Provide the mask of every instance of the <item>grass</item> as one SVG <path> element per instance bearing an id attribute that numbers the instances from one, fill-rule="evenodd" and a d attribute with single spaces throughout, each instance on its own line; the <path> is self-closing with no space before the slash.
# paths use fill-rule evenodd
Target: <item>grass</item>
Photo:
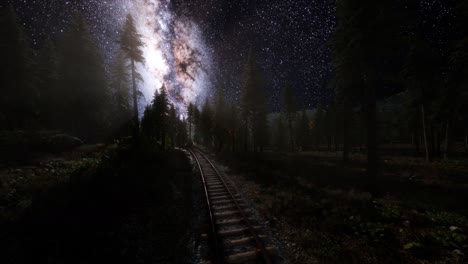
<path id="1" fill-rule="evenodd" d="M 273 230 L 286 244 L 287 255 L 293 263 L 464 263 L 468 254 L 466 206 L 462 201 L 468 200 L 466 185 L 452 182 L 447 176 L 454 171 L 464 170 L 464 165 L 448 166 L 444 163 L 427 165 L 419 163 L 414 169 L 401 158 L 397 162 L 388 160 L 383 166 L 383 172 L 379 178 L 380 195 L 374 197 L 366 190 L 364 163 L 355 160 L 345 166 L 334 155 L 305 154 L 301 153 L 288 155 L 276 153 L 268 153 L 264 155 L 259 155 L 253 160 L 243 159 L 224 154 L 220 160 L 230 166 L 232 175 L 245 175 L 237 178 L 240 186 L 252 186 L 256 191 L 250 195 L 256 206 L 270 221 Z M 405 176 L 409 167 L 418 175 L 419 180 L 412 180 Z M 427 182 L 427 178 L 438 179 Z M 425 177 L 424 172 L 432 173 Z"/>
<path id="2" fill-rule="evenodd" d="M 29 197 L 24 209 L 14 218 L 3 221 L 0 227 L 1 244 L 4 254 L 0 257 L 2 263 L 135 263 L 187 262 L 187 248 L 180 241 L 185 241 L 189 226 L 191 188 L 191 166 L 183 153 L 179 151 L 158 152 L 149 149 L 139 152 L 137 157 L 133 150 L 123 146 L 97 159 L 91 158 L 80 159 L 72 164 L 66 164 L 60 173 L 63 177 L 63 181 L 56 181 L 41 192 L 30 192 L 26 189 L 20 192 L 22 197 Z M 42 185 L 40 178 L 31 178 L 33 185 Z M 60 171 L 52 166 L 50 170 Z"/>

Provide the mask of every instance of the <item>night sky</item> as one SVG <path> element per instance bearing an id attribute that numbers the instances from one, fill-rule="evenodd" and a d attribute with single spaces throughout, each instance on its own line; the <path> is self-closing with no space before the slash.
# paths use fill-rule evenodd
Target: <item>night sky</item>
<path id="1" fill-rule="evenodd" d="M 141 87 L 148 102 L 154 90 L 164 83 L 169 87 L 172 99 L 180 108 L 191 101 L 202 102 L 206 96 L 213 97 L 215 86 L 222 84 L 226 94 L 231 100 L 239 100 L 243 84 L 248 51 L 251 49 L 262 70 L 271 109 L 279 110 L 279 94 L 286 80 L 292 85 L 298 98 L 299 107 L 311 107 L 328 102 L 334 95 L 326 86 L 331 76 L 331 39 L 335 25 L 334 8 L 335 3 L 331 0 L 134 0 L 71 0 L 9 0 L 19 15 L 34 46 L 38 49 L 47 37 L 59 39 L 74 13 L 78 10 L 86 16 L 93 34 L 102 49 L 108 63 L 112 61 L 118 48 L 117 41 L 121 27 L 127 13 L 131 13 L 141 20 L 141 29 L 148 43 L 146 71 L 143 75 L 145 80 Z M 447 39 L 446 33 L 453 20 L 450 10 L 442 0 L 428 0 L 420 2 L 422 16 L 426 27 L 436 42 L 441 39 Z M 189 67 L 180 69 L 181 62 Z"/>

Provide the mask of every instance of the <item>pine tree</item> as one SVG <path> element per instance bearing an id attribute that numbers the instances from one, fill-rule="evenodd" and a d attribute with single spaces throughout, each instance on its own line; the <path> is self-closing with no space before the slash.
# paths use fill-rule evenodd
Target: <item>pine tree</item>
<path id="1" fill-rule="evenodd" d="M 36 80 L 37 84 L 36 85 L 38 90 L 40 118 L 44 127 L 50 129 L 55 129 L 59 128 L 57 117 L 57 106 L 60 105 L 60 99 L 58 96 L 59 92 L 58 87 L 59 76 L 58 69 L 58 56 L 56 48 L 53 42 L 49 38 L 39 52 L 37 60 L 36 74 L 37 76 Z"/>
<path id="2" fill-rule="evenodd" d="M 286 135 L 285 130 L 286 132 L 286 127 L 283 121 L 283 118 L 280 114 L 276 119 L 276 126 L 275 141 L 274 143 L 278 151 L 284 151 L 286 147 Z"/>
<path id="3" fill-rule="evenodd" d="M 156 127 L 156 117 L 155 113 L 154 104 L 150 104 L 152 105 L 147 105 L 144 110 L 143 116 L 141 122 L 141 132 L 143 136 L 143 138 L 149 140 L 147 141 L 153 144 L 155 143 Z"/>
<path id="4" fill-rule="evenodd" d="M 134 21 L 133 17 L 129 14 L 127 17 L 126 22 L 124 26 L 120 41 L 121 50 L 122 50 L 126 57 L 130 61 L 133 95 L 132 93 L 133 100 L 133 104 L 134 134 L 135 142 L 138 148 L 139 121 L 138 104 L 138 99 L 139 93 L 137 85 L 137 79 L 139 79 L 139 75 L 136 69 L 136 63 L 144 63 L 143 53 L 141 49 L 144 45 L 141 39 L 141 35 L 137 31 Z"/>
<path id="5" fill-rule="evenodd" d="M 192 141 L 192 128 L 194 121 L 194 114 L 195 108 L 194 104 L 190 102 L 187 109 L 187 120 L 186 120 L 188 124 L 189 130 L 188 128 L 189 134 L 188 132 L 189 143 L 193 142 Z"/>
<path id="6" fill-rule="evenodd" d="M 110 73 L 110 86 L 113 96 L 113 101 L 112 122 L 115 129 L 120 130 L 126 130 L 121 128 L 132 119 L 131 99 L 130 92 L 129 76 L 126 63 L 126 60 L 121 52 L 119 52 L 112 65 Z"/>
<path id="7" fill-rule="evenodd" d="M 402 72 L 408 86 L 410 93 L 410 106 L 419 109 L 423 138 L 426 162 L 433 159 L 433 153 L 430 149 L 429 142 L 428 124 L 433 122 L 427 118 L 429 117 L 435 96 L 435 91 L 441 84 L 440 82 L 441 76 L 437 74 L 441 69 L 439 65 L 441 65 L 441 58 L 430 45 L 419 36 L 412 38 L 410 51 Z"/>
<path id="8" fill-rule="evenodd" d="M 264 93 L 263 83 L 257 63 L 256 63 L 252 52 L 249 53 L 246 74 L 246 80 L 242 96 L 242 118 L 244 134 L 243 139 L 244 137 L 244 151 L 245 153 L 248 149 L 249 138 L 251 140 L 254 151 L 262 150 L 266 142 L 267 138 L 268 127 L 266 116 L 266 97 Z"/>
<path id="9" fill-rule="evenodd" d="M 214 126 L 214 134 L 213 132 L 215 142 L 215 146 L 218 151 L 222 151 L 223 148 L 227 140 L 227 119 L 226 121 L 227 115 L 226 104 L 223 93 L 222 87 L 219 87 L 217 93 L 215 105 Z"/>
<path id="10" fill-rule="evenodd" d="M 227 116 L 228 132 L 230 140 L 231 150 L 233 152 L 237 151 L 238 139 L 242 137 L 239 134 L 239 126 L 240 128 L 239 122 L 240 124 L 238 113 L 238 109 L 234 103 L 231 103 L 228 112 Z"/>
<path id="11" fill-rule="evenodd" d="M 177 130 L 177 125 L 179 122 L 180 121 L 178 117 L 177 118 L 177 113 L 175 109 L 174 105 L 171 104 L 170 107 L 168 114 L 168 121 L 169 119 L 168 126 L 168 133 L 171 140 L 171 147 L 174 148 L 176 144 L 175 141 Z"/>
<path id="12" fill-rule="evenodd" d="M 296 130 L 296 140 L 297 144 L 303 152 L 306 148 L 307 141 L 308 135 L 308 128 L 309 120 L 307 116 L 306 111 L 307 110 L 303 109 L 299 120 L 297 123 Z"/>
<path id="13" fill-rule="evenodd" d="M 102 137 L 106 124 L 105 120 L 106 112 L 109 108 L 109 99 L 110 95 L 107 82 L 105 76 L 104 61 L 99 49 L 93 40 L 88 28 L 86 21 L 82 15 L 77 14 L 65 34 L 60 46 L 59 66 L 61 78 L 60 85 L 61 89 L 60 96 L 62 105 L 58 106 L 62 113 L 61 120 L 62 124 L 71 132 L 88 140 L 94 140 L 98 137 Z"/>
<path id="14" fill-rule="evenodd" d="M 156 97 L 155 106 L 156 124 L 156 129 L 158 130 L 157 135 L 158 140 L 161 140 L 161 145 L 164 150 L 166 147 L 166 141 L 167 133 L 169 129 L 168 114 L 169 116 L 169 104 L 167 95 L 167 91 L 165 85 L 163 85 L 160 90 L 160 94 Z"/>
<path id="15" fill-rule="evenodd" d="M 294 152 L 294 137 L 293 124 L 296 114 L 296 106 L 295 99 L 292 88 L 289 83 L 286 83 L 283 92 L 283 110 L 286 117 L 289 139 L 290 151 Z"/>
<path id="16" fill-rule="evenodd" d="M 468 30 L 466 26 L 468 23 L 468 4 L 466 1 L 460 0 L 458 6 L 459 16 L 459 20 L 456 28 L 460 30 L 462 38 L 458 40 L 454 48 L 450 57 L 450 66 L 449 70 L 450 76 L 450 82 L 448 86 L 447 95 L 445 99 L 445 104 L 452 112 L 457 113 L 463 124 L 462 126 L 464 130 L 464 144 L 465 152 L 468 153 L 468 89 L 465 88 L 468 86 Z"/>
<path id="17" fill-rule="evenodd" d="M 178 147 L 179 146 L 183 146 L 187 144 L 188 143 L 187 126 L 187 120 L 185 119 L 180 120 L 180 116 L 176 118 L 178 119 L 177 125 L 176 138 Z"/>
<path id="18" fill-rule="evenodd" d="M 203 140 L 203 144 L 208 147 L 211 147 L 212 141 L 212 135 L 213 119 L 213 115 L 211 107 L 207 97 L 202 108 L 202 110 L 200 116 L 200 127 Z"/>
<path id="19" fill-rule="evenodd" d="M 314 117 L 314 132 L 313 130 L 314 136 L 315 146 L 316 150 L 320 150 L 320 144 L 322 143 L 322 139 L 324 134 L 324 124 L 325 114 L 320 105 L 316 109 Z"/>
<path id="20" fill-rule="evenodd" d="M 11 129 L 24 128 L 28 127 L 28 122 L 32 120 L 36 111 L 37 91 L 34 90 L 33 85 L 34 74 L 33 69 L 32 51 L 29 48 L 27 39 L 13 9 L 11 8 L 2 8 L 0 11 L 0 31 L 2 34 L 0 41 L 0 53 L 1 61 L 0 77 L 3 83 L 0 88 L 1 95 L 0 100 L 0 129 Z"/>
<path id="21" fill-rule="evenodd" d="M 392 0 L 374 1 L 369 0 L 361 1 L 356 1 L 338 0 L 337 5 L 337 17 L 338 23 L 334 38 L 335 51 L 333 61 L 336 81 L 344 92 L 343 94 L 346 98 L 351 94 L 362 94 L 361 103 L 366 114 L 367 136 L 367 172 L 370 188 L 374 191 L 378 169 L 377 110 L 377 87 L 384 86 L 386 81 L 391 79 L 392 70 L 392 64 L 398 56 L 399 47 L 401 36 L 401 22 L 396 14 L 400 13 L 399 6 Z"/>
<path id="22" fill-rule="evenodd" d="M 195 130 L 194 131 L 194 139 L 193 139 L 197 144 L 201 144 L 202 139 L 201 120 L 201 113 L 197 106 L 195 105 L 194 104 L 193 118 L 193 122 Z"/>

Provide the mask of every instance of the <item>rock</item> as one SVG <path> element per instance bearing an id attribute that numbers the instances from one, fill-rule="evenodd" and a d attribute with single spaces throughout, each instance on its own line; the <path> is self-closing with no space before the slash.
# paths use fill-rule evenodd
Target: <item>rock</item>
<path id="1" fill-rule="evenodd" d="M 459 228 L 455 226 L 451 226 L 449 227 L 450 231 L 455 231 L 459 229 Z"/>

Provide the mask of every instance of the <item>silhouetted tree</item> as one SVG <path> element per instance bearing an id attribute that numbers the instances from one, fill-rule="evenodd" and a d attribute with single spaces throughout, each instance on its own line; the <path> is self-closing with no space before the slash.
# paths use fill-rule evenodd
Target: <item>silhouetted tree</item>
<path id="1" fill-rule="evenodd" d="M 296 114 L 296 102 L 293 92 L 292 88 L 289 83 L 286 83 L 283 92 L 283 110 L 286 117 L 288 132 L 290 151 L 294 151 L 294 139 L 293 124 Z"/>
<path id="2" fill-rule="evenodd" d="M 258 67 L 254 59 L 252 52 L 249 53 L 247 66 L 246 79 L 242 96 L 242 118 L 244 133 L 244 153 L 248 150 L 249 137 L 251 139 L 254 151 L 260 150 L 262 151 L 267 139 L 267 125 L 268 127 L 266 116 L 266 99 L 263 88 L 263 84 Z"/>
<path id="3" fill-rule="evenodd" d="M 212 138 L 213 118 L 213 114 L 208 98 L 204 102 L 200 116 L 200 128 L 203 140 L 203 144 L 208 147 L 210 147 L 212 143 Z"/>
<path id="4" fill-rule="evenodd" d="M 219 87 L 217 92 L 214 112 L 214 126 L 213 133 L 215 145 L 218 151 L 222 151 L 225 144 L 228 139 L 227 122 L 227 110 L 222 87 Z"/>
<path id="5" fill-rule="evenodd" d="M 111 67 L 110 76 L 110 85 L 113 96 L 113 105 L 114 105 L 111 117 L 114 128 L 118 130 L 125 130 L 124 126 L 132 119 L 131 97 L 130 92 L 129 76 L 126 63 L 126 60 L 123 54 L 119 52 L 116 58 Z"/>
<path id="6" fill-rule="evenodd" d="M 431 109 L 434 98 L 434 92 L 440 84 L 440 69 L 441 58 L 430 45 L 419 37 L 414 37 L 411 42 L 412 46 L 403 69 L 403 75 L 406 80 L 410 93 L 411 106 L 416 107 L 420 109 L 422 133 L 426 161 L 432 160 L 433 154 L 429 146 L 429 138 L 427 126 L 428 122 L 428 113 Z"/>
<path id="7" fill-rule="evenodd" d="M 197 142 L 195 143 L 200 144 L 202 140 L 201 120 L 201 115 L 200 111 L 196 105 L 194 105 L 193 118 L 193 122 L 195 130 L 194 133 L 194 142 Z"/>
<path id="8" fill-rule="evenodd" d="M 191 143 L 192 139 L 192 126 L 194 122 L 194 116 L 195 106 L 194 104 L 190 102 L 187 109 L 187 121 L 189 129 L 187 130 L 189 131 L 188 135 L 189 143 Z"/>
<path id="9" fill-rule="evenodd" d="M 60 128 L 57 118 L 57 111 L 61 111 L 57 108 L 60 104 L 59 92 L 60 94 L 58 83 L 59 79 L 58 66 L 59 61 L 56 48 L 53 42 L 48 38 L 44 45 L 40 50 L 38 54 L 36 70 L 36 85 L 38 90 L 40 118 L 43 126 L 50 129 L 55 129 Z"/>
<path id="10" fill-rule="evenodd" d="M 465 152 L 468 152 L 468 89 L 465 88 L 468 86 L 468 30 L 466 26 L 468 22 L 468 4 L 466 1 L 460 0 L 458 6 L 459 20 L 457 24 L 457 28 L 461 33 L 462 38 L 458 40 L 450 56 L 450 78 L 449 89 L 445 92 L 447 93 L 446 104 L 443 106 L 448 106 L 453 113 L 457 113 L 462 123 Z"/>
<path id="11" fill-rule="evenodd" d="M 170 107 L 168 114 L 168 133 L 171 140 L 171 147 L 174 148 L 176 144 L 175 142 L 175 138 L 176 138 L 178 124 L 180 120 L 175 109 L 174 105 L 171 104 Z"/>
<path id="12" fill-rule="evenodd" d="M 238 139 L 242 138 L 241 137 L 240 132 L 241 134 L 240 127 L 240 122 L 238 113 L 239 111 L 238 107 L 233 103 L 231 103 L 228 112 L 227 116 L 228 132 L 230 139 L 231 151 L 234 152 L 237 150 L 238 145 L 240 141 Z"/>
<path id="13" fill-rule="evenodd" d="M 367 138 L 367 173 L 370 186 L 374 186 L 378 170 L 377 117 L 377 87 L 384 86 L 392 73 L 391 63 L 398 57 L 401 24 L 398 20 L 400 12 L 398 3 L 390 0 L 376 1 L 367 0 L 363 1 L 356 1 L 338 0 L 337 5 L 337 27 L 335 35 L 335 51 L 333 63 L 339 84 L 345 90 L 353 90 L 362 89 L 362 98 L 361 103 L 366 114 Z M 351 93 L 346 92 L 345 96 Z"/>
<path id="14" fill-rule="evenodd" d="M 309 120 L 307 116 L 306 111 L 304 108 L 301 112 L 300 117 L 297 123 L 296 124 L 296 140 L 297 144 L 300 148 L 301 151 L 304 151 L 306 148 L 307 139 L 308 135 L 308 126 Z"/>
<path id="15" fill-rule="evenodd" d="M 1 62 L 0 77 L 2 81 L 0 88 L 0 128 L 5 129 L 25 128 L 29 126 L 28 121 L 32 120 L 36 111 L 36 106 L 37 94 L 33 86 L 33 63 L 31 53 L 27 39 L 13 9 L 11 8 L 2 8 L 0 11 L 0 32 L 2 32 L 0 43 L 0 52 Z"/>
<path id="16" fill-rule="evenodd" d="M 177 118 L 178 120 L 176 124 L 177 124 L 176 139 L 177 143 L 179 146 L 183 146 L 187 144 L 188 142 L 187 127 L 187 123 L 186 119 L 184 119 L 180 120 L 180 116 Z"/>
<path id="17" fill-rule="evenodd" d="M 121 37 L 120 42 L 121 49 L 127 58 L 130 62 L 132 82 L 133 98 L 134 131 L 134 136 L 137 147 L 138 147 L 139 122 L 138 105 L 138 101 L 139 93 L 137 85 L 137 79 L 140 79 L 136 67 L 136 63 L 144 63 L 143 53 L 141 49 L 144 45 L 141 39 L 141 36 L 136 29 L 133 17 L 129 14 L 126 19 L 126 20 Z"/>
<path id="18" fill-rule="evenodd" d="M 95 139 L 98 135 L 102 136 L 103 132 L 107 125 L 105 121 L 106 112 L 109 108 L 110 94 L 105 76 L 104 61 L 99 49 L 93 40 L 88 28 L 86 21 L 82 15 L 77 14 L 66 31 L 60 46 L 60 59 L 59 66 L 61 78 L 60 85 L 61 89 L 60 98 L 62 98 L 62 105 L 58 107 L 61 111 L 61 121 L 68 130 L 86 139 Z"/>
<path id="19" fill-rule="evenodd" d="M 318 106 L 315 111 L 314 117 L 313 121 L 314 125 L 313 131 L 315 144 L 315 148 L 316 150 L 320 150 L 320 145 L 322 142 L 322 138 L 324 134 L 325 114 L 324 112 L 320 106 Z"/>
<path id="20" fill-rule="evenodd" d="M 163 85 L 160 90 L 160 94 L 156 98 L 154 103 L 155 119 L 156 119 L 157 139 L 161 141 L 161 145 L 164 150 L 166 147 L 166 140 L 168 129 L 169 103 L 167 95 L 167 91 L 165 85 Z"/>
<path id="21" fill-rule="evenodd" d="M 275 121 L 275 135 L 274 144 L 276 147 L 278 151 L 284 151 L 286 148 L 286 140 L 287 142 L 286 135 L 286 127 L 283 120 L 283 117 L 280 115 L 279 114 Z"/>

